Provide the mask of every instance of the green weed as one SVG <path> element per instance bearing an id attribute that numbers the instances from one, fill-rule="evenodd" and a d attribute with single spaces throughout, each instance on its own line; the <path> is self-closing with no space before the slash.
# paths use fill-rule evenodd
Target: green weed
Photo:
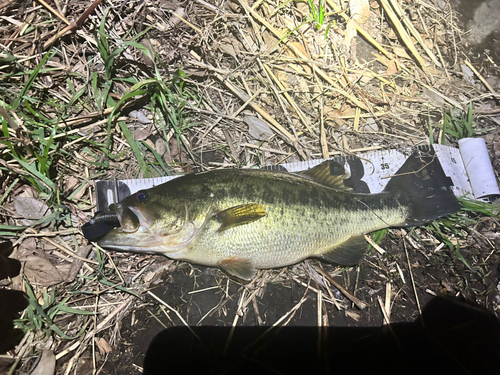
<path id="1" fill-rule="evenodd" d="M 94 315 L 94 313 L 74 308 L 67 306 L 67 302 L 72 297 L 67 297 L 60 302 L 56 304 L 55 290 L 53 287 L 49 294 L 46 289 L 43 292 L 43 302 L 41 305 L 31 285 L 26 279 L 25 283 L 26 291 L 29 304 L 24 312 L 23 317 L 14 321 L 14 325 L 26 332 L 32 332 L 36 335 L 41 335 L 41 338 L 50 336 L 54 333 L 65 339 L 72 339 L 76 338 L 66 335 L 54 322 L 55 317 L 59 314 L 69 314 Z M 76 337 L 81 335 L 86 327 L 84 325 L 79 331 Z"/>
<path id="2" fill-rule="evenodd" d="M 484 217 L 493 217 L 498 218 L 498 207 L 492 205 L 487 203 L 462 197 L 459 200 L 462 206 L 462 210 L 460 212 L 435 220 L 421 228 L 427 230 L 439 241 L 445 244 L 465 266 L 471 270 L 472 268 L 460 252 L 460 242 L 457 240 L 467 238 L 470 228 Z M 453 237 L 457 241 L 451 241 Z"/>
<path id="3" fill-rule="evenodd" d="M 314 21 L 317 29 L 320 30 L 324 25 L 326 10 L 325 0 L 319 0 L 318 6 L 316 7 L 313 0 L 307 0 L 310 8 L 312 21 Z"/>
<path id="4" fill-rule="evenodd" d="M 145 34 L 147 30 L 128 41 L 122 43 L 117 49 L 112 49 L 108 36 L 105 31 L 106 12 L 101 22 L 96 38 L 100 55 L 104 62 L 105 72 L 104 80 L 94 77 L 92 85 L 95 99 L 101 105 L 113 108 L 109 117 L 107 133 L 108 135 L 106 148 L 110 150 L 111 144 L 112 125 L 116 122 L 122 134 L 128 143 L 139 165 L 139 169 L 145 177 L 169 174 L 167 167 L 158 154 L 144 141 L 136 140 L 125 122 L 116 120 L 131 103 L 147 100 L 151 103 L 149 108 L 153 114 L 154 120 L 158 129 L 167 140 L 168 129 L 172 128 L 178 142 L 182 143 L 192 158 L 191 149 L 183 136 L 183 132 L 193 126 L 189 121 L 185 112 L 186 105 L 188 100 L 198 101 L 196 97 L 187 87 L 185 79 L 187 75 L 181 70 L 177 70 L 168 79 L 164 78 L 156 65 L 154 67 L 154 75 L 144 78 L 129 77 L 123 78 L 116 75 L 116 63 L 125 49 L 129 47 L 136 48 L 146 55 L 151 61 L 155 61 L 155 52 L 152 53 L 142 45 L 135 40 Z M 125 83 L 131 85 L 130 89 L 115 103 L 110 96 L 113 86 L 117 82 Z M 150 151 L 153 157 L 148 159 L 146 151 Z M 110 153 L 109 158 L 115 158 Z"/>
<path id="5" fill-rule="evenodd" d="M 457 109 L 456 108 L 444 114 L 443 124 L 438 123 L 434 123 L 429 119 L 429 133 L 430 143 L 434 144 L 434 128 L 442 129 L 444 135 L 441 140 L 441 144 L 445 144 L 446 136 L 451 140 L 457 140 L 471 137 L 477 134 L 485 133 L 494 129 L 477 129 L 474 121 L 473 120 L 473 109 L 472 102 L 470 102 L 467 112 L 465 113 Z"/>

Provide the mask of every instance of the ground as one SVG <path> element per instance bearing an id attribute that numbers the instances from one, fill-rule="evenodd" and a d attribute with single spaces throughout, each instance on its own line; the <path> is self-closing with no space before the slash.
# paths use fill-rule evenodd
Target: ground
<path id="1" fill-rule="evenodd" d="M 388 149 L 404 150 L 434 142 L 455 146 L 461 136 L 484 137 L 497 178 L 500 170 L 498 21 L 495 16 L 499 1 L 327 1 L 324 21 L 317 17 L 324 2 L 246 1 L 180 1 L 94 2 L 64 2 L 35 3 L 7 0 L 1 2 L 0 108 L 3 128 L 1 170 L 1 237 L 5 242 L 0 251 L 0 328 L 4 333 L 0 368 L 19 375 L 35 370 L 45 374 L 154 374 L 168 371 L 229 373 L 423 373 L 459 373 L 496 374 L 499 367 L 500 241 L 495 205 L 480 206 L 419 228 L 391 229 L 357 267 L 342 267 L 312 259 L 285 268 L 261 271 L 253 281 L 244 284 L 217 269 L 170 260 L 164 256 L 113 252 L 98 247 L 84 238 L 79 228 L 95 214 L 94 180 L 150 177 L 222 168 L 261 166 Z M 399 3 L 403 14 L 392 19 L 389 15 Z M 474 118 L 468 129 L 469 104 Z"/>

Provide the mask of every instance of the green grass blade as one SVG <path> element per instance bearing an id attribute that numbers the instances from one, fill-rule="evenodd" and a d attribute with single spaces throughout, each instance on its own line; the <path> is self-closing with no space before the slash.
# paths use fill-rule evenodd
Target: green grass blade
<path id="1" fill-rule="evenodd" d="M 467 118 L 465 122 L 465 126 L 467 130 L 467 137 L 471 137 L 473 134 L 473 113 L 472 100 L 469 104 L 468 112 L 467 114 Z"/>
<path id="2" fill-rule="evenodd" d="M 72 340 L 76 338 L 76 337 L 69 336 L 64 333 L 61 329 L 54 324 L 51 324 L 49 328 L 56 333 L 62 338 L 68 340 Z"/>
<path id="3" fill-rule="evenodd" d="M 58 314 L 59 312 L 64 313 L 74 314 L 85 315 L 94 315 L 96 314 L 92 311 L 86 311 L 60 304 L 58 307 Z"/>
<path id="4" fill-rule="evenodd" d="M 29 78 L 27 83 L 23 85 L 23 89 L 19 95 L 15 100 L 11 107 L 13 110 L 17 110 L 22 100 L 25 99 L 26 94 L 31 88 L 38 74 L 47 61 L 53 57 L 56 53 L 56 51 L 52 51 L 48 50 L 43 57 L 40 62 L 32 72 Z"/>
<path id="5" fill-rule="evenodd" d="M 472 270 L 471 266 L 469 264 L 463 256 L 460 251 L 460 247 L 457 242 L 457 245 L 455 249 L 455 254 L 464 264 L 469 270 Z"/>

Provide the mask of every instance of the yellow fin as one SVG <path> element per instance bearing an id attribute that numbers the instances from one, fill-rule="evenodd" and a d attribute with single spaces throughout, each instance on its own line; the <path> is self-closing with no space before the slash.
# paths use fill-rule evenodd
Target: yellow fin
<path id="1" fill-rule="evenodd" d="M 316 182 L 338 190 L 348 191 L 352 191 L 352 189 L 345 186 L 344 181 L 350 177 L 350 173 L 346 172 L 344 166 L 332 160 L 328 160 L 306 171 L 300 172 L 301 175 L 307 176 Z"/>
<path id="2" fill-rule="evenodd" d="M 249 223 L 259 219 L 266 216 L 266 211 L 264 206 L 260 204 L 254 203 L 246 204 L 235 206 L 220 212 L 216 216 L 217 220 L 221 223 L 219 230 L 221 232 L 230 228 Z"/>
<path id="3" fill-rule="evenodd" d="M 220 267 L 229 274 L 243 280 L 250 281 L 255 275 L 257 273 L 252 260 L 246 258 L 230 257 L 223 259 L 220 263 Z"/>

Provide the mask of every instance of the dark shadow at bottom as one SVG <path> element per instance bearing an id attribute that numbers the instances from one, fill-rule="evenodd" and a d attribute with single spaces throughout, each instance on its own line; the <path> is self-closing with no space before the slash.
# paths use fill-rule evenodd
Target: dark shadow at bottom
<path id="1" fill-rule="evenodd" d="M 236 327 L 231 335 L 231 327 L 174 327 L 163 331 L 154 338 L 146 354 L 144 362 L 144 374 L 370 374 L 500 374 L 500 324 L 494 315 L 483 309 L 454 299 L 444 298 L 435 298 L 425 308 L 421 318 L 412 323 L 397 323 L 387 327 L 366 327 L 362 328 L 336 327 L 277 327 L 271 330 L 267 327 Z"/>

